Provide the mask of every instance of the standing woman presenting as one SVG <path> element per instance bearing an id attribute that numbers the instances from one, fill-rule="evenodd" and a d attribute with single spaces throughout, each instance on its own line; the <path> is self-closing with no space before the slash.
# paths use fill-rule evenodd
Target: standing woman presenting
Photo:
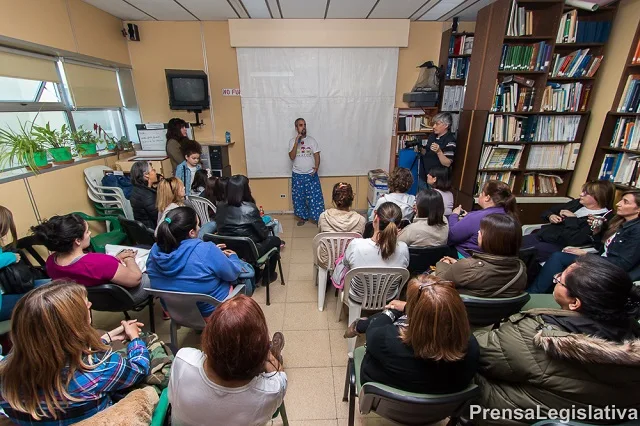
<path id="1" fill-rule="evenodd" d="M 172 118 L 168 123 L 166 137 L 167 140 L 166 145 L 166 150 L 172 166 L 172 172 L 175 172 L 177 165 L 184 161 L 184 157 L 182 153 L 181 146 L 182 140 L 187 138 L 187 122 L 179 118 Z"/>

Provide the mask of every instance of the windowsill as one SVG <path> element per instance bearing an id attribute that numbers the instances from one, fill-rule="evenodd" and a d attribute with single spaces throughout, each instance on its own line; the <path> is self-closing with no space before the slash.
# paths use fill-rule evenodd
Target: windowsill
<path id="1" fill-rule="evenodd" d="M 70 167 L 80 164 L 86 163 L 107 157 L 115 156 L 117 153 L 105 151 L 100 151 L 96 157 L 81 158 L 81 157 L 74 158 L 74 162 L 70 164 L 54 165 L 47 169 L 40 169 L 38 175 L 40 175 Z M 26 178 L 37 175 L 25 167 L 24 167 L 9 171 L 0 172 L 0 184 Z M 123 152 L 122 154 L 129 153 L 127 152 Z"/>

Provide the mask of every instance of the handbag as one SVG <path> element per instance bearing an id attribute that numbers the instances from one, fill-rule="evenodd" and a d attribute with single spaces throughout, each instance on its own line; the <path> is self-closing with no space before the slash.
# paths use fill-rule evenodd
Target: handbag
<path id="1" fill-rule="evenodd" d="M 343 263 L 344 254 L 336 259 L 335 266 L 331 278 L 333 285 L 338 289 L 342 289 L 344 286 L 345 277 L 349 271 L 349 267 Z"/>
<path id="2" fill-rule="evenodd" d="M 23 294 L 33 289 L 35 277 L 31 266 L 22 261 L 12 264 L 0 269 L 0 287 L 3 294 Z"/>

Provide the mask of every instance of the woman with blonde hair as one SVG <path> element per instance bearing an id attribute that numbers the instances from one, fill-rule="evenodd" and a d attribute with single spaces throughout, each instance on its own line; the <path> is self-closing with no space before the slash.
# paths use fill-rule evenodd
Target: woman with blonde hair
<path id="1" fill-rule="evenodd" d="M 158 212 L 158 226 L 164 219 L 167 213 L 173 209 L 184 205 L 185 195 L 186 197 L 186 191 L 184 183 L 180 179 L 173 177 L 162 180 L 159 184 L 158 183 L 156 204 Z"/>
<path id="2" fill-rule="evenodd" d="M 471 332 L 465 307 L 452 282 L 443 280 L 432 275 L 424 274 L 409 281 L 407 288 L 407 301 L 392 300 L 384 311 L 369 318 L 361 318 L 352 323 L 345 334 L 345 339 L 366 333 L 366 353 L 361 366 L 361 382 L 377 382 L 410 392 L 440 394 L 457 392 L 466 388 L 477 371 L 479 360 L 479 349 L 477 341 Z"/>
<path id="3" fill-rule="evenodd" d="M 122 321 L 121 326 L 101 336 L 90 324 L 90 303 L 87 299 L 87 291 L 83 286 L 60 280 L 39 287 L 25 295 L 17 304 L 12 317 L 11 330 L 13 347 L 7 357 L 0 362 L 0 405 L 11 420 L 18 425 L 29 425 L 39 422 L 60 425 L 69 425 L 89 417 L 112 404 L 111 393 L 128 388 L 143 380 L 150 372 L 150 356 L 146 346 L 139 336 L 141 324 L 135 320 Z M 109 344 L 113 341 L 128 341 L 126 356 L 111 350 Z"/>

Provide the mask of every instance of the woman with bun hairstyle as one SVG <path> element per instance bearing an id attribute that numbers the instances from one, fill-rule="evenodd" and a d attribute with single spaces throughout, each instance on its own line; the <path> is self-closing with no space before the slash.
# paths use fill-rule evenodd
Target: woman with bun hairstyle
<path id="1" fill-rule="evenodd" d="M 49 276 L 53 279 L 67 279 L 88 287 L 95 286 L 111 282 L 127 289 L 136 303 L 146 300 L 150 295 L 143 289 L 149 286 L 148 276 L 142 273 L 135 260 L 136 251 L 132 249 L 125 249 L 116 256 L 99 253 L 84 253 L 90 245 L 91 232 L 88 223 L 78 215 L 72 214 L 61 216 L 54 216 L 40 224 L 31 228 L 33 233 L 52 253 L 46 261 L 46 269 Z"/>
<path id="2" fill-rule="evenodd" d="M 503 182 L 496 180 L 489 180 L 484 185 L 478 197 L 478 203 L 482 209 L 466 213 L 463 217 L 461 215 L 463 211 L 461 206 L 456 207 L 448 218 L 449 224 L 449 236 L 448 243 L 456 248 L 460 258 L 465 257 L 470 257 L 472 251 L 481 251 L 478 241 L 478 232 L 480 229 L 480 222 L 486 216 L 492 214 L 508 214 L 515 218 L 518 217 L 517 211 L 516 198 L 512 193 L 509 185 Z"/>

